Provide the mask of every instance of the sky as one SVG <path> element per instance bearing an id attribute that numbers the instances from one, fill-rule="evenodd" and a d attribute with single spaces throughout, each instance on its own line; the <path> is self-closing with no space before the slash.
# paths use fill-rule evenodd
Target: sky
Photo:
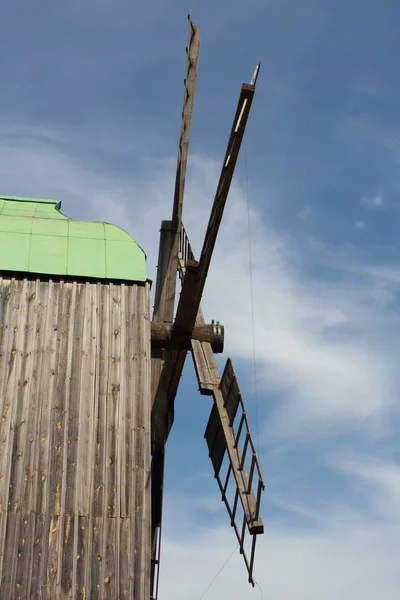
<path id="1" fill-rule="evenodd" d="M 217 362 L 222 370 L 227 355 L 232 358 L 239 378 L 266 483 L 262 511 L 266 533 L 259 538 L 254 573 L 258 586 L 251 588 L 213 474 L 203 436 L 211 406 L 209 398 L 200 396 L 189 355 L 176 404 L 175 424 L 168 442 L 160 597 L 165 600 L 193 599 L 354 600 L 397 599 L 400 587 L 400 416 L 399 412 L 400 288 L 400 90 L 398 74 L 400 4 L 395 0 L 211 0 L 128 0 L 0 1 L 0 193 L 61 199 L 63 212 L 73 218 L 110 221 L 127 229 L 147 252 L 149 277 L 155 280 L 160 220 L 170 218 L 182 106 L 188 11 L 201 29 L 201 49 L 183 219 L 197 254 L 201 246 L 242 81 L 248 82 L 258 61 L 263 61 L 248 126 L 202 302 L 207 321 L 220 320 L 225 326 L 225 353 Z"/>

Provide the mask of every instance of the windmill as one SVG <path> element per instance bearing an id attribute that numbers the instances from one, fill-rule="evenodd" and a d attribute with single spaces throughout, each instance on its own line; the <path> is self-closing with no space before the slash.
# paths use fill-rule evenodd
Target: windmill
<path id="1" fill-rule="evenodd" d="M 61 203 L 55 200 L 0 195 L 0 595 L 2 600 L 60 600 L 117 599 L 149 600 L 158 596 L 164 478 L 165 447 L 174 419 L 174 402 L 187 353 L 191 352 L 201 394 L 213 398 L 205 436 L 214 474 L 252 584 L 256 538 L 264 531 L 259 506 L 264 484 L 244 405 L 232 362 L 228 359 L 220 377 L 213 354 L 223 350 L 224 328 L 218 323 L 206 324 L 200 303 L 224 209 L 254 95 L 259 66 L 251 82 L 242 87 L 200 257 L 196 260 L 182 221 L 186 168 L 200 44 L 199 29 L 189 18 L 189 37 L 184 99 L 172 219 L 162 221 L 153 319 L 150 314 L 150 281 L 147 277 L 144 251 L 126 231 L 108 223 L 74 221 L 61 213 Z M 178 278 L 182 286 L 175 311 Z"/>
<path id="2" fill-rule="evenodd" d="M 160 354 L 154 351 L 152 358 L 152 515 L 152 597 L 157 598 L 159 565 L 160 559 L 165 446 L 174 418 L 174 403 L 188 348 L 190 349 L 201 395 L 212 396 L 213 403 L 205 434 L 214 473 L 240 547 L 248 573 L 249 580 L 254 586 L 253 567 L 257 535 L 263 533 L 263 524 L 260 515 L 260 502 L 264 484 L 243 401 L 232 362 L 228 359 L 221 378 L 213 354 L 223 350 L 223 326 L 213 323 L 207 327 L 200 304 L 214 248 L 251 107 L 260 65 L 256 67 L 250 84 L 243 83 L 199 260 L 196 260 L 182 220 L 182 214 L 190 131 L 194 101 L 200 44 L 200 28 L 193 24 L 189 14 L 189 36 L 182 120 L 179 144 L 172 219 L 161 223 L 161 227 L 153 323 L 169 327 L 170 346 Z M 245 537 L 247 530 L 252 539 L 249 557 L 245 550 Z M 181 284 L 180 295 L 174 315 L 178 271 Z M 232 481 L 235 488 L 232 503 L 226 491 Z M 238 504 L 242 506 L 243 516 L 241 524 L 237 519 Z M 228 465 L 223 469 L 224 456 Z"/>

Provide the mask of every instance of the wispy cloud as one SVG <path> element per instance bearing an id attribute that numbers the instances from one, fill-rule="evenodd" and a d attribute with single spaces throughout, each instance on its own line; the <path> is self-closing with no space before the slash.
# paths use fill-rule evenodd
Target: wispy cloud
<path id="1" fill-rule="evenodd" d="M 347 276 L 348 257 L 339 253 L 334 281 L 330 272 L 313 279 L 301 265 L 304 249 L 301 242 L 264 221 L 260 214 L 254 214 L 252 226 L 254 300 L 255 304 L 257 357 L 264 395 L 279 393 L 284 398 L 268 431 L 304 434 L 311 430 L 315 433 L 315 421 L 319 422 L 321 433 L 351 424 L 366 427 L 369 419 L 378 424 L 380 412 L 391 404 L 397 380 L 390 355 L 387 333 L 385 307 L 378 311 L 373 301 L 374 291 L 382 289 L 379 279 L 358 277 L 352 283 Z M 251 360 L 252 352 L 249 290 L 250 280 L 245 222 L 246 206 L 241 189 L 236 184 L 232 191 L 205 296 L 207 315 L 225 321 L 227 336 L 227 348 L 240 359 Z M 197 159 L 198 180 L 194 186 L 196 197 L 194 206 L 204 206 L 199 197 L 211 197 L 215 168 L 213 163 Z M 198 209 L 189 214 L 189 231 L 196 230 L 205 220 Z M 318 265 L 321 253 L 317 250 L 314 256 L 307 255 L 307 261 Z M 398 322 L 392 332 L 391 340 L 398 344 Z M 208 171 L 208 177 L 201 176 L 204 170 Z M 211 183 L 202 187 L 200 181 Z"/>
<path id="2" fill-rule="evenodd" d="M 256 345 L 258 366 L 262 441 L 324 439 L 351 431 L 368 439 L 390 433 L 390 420 L 399 383 L 397 364 L 400 319 L 388 308 L 400 287 L 400 277 L 395 268 L 386 265 L 374 266 L 346 254 L 345 248 L 329 248 L 321 241 L 310 246 L 309 241 L 283 231 L 252 208 L 251 217 Z M 391 600 L 398 597 L 398 516 L 394 518 L 397 475 L 391 463 L 372 464 L 369 460 L 334 454 L 335 471 L 356 480 L 359 492 L 368 480 L 372 509 L 379 511 L 379 498 L 390 493 L 392 500 L 386 503 L 387 520 L 379 513 L 358 514 L 352 501 L 337 502 L 336 506 L 304 505 L 295 497 L 282 497 L 279 509 L 310 520 L 310 528 L 288 529 L 280 519 L 267 519 L 266 534 L 259 544 L 256 575 L 265 593 L 277 599 L 299 598 L 320 600 L 322 589 L 327 600 L 362 598 L 375 600 L 378 593 Z M 0 145 L 0 175 L 4 192 L 54 197 L 63 200 L 63 211 L 76 217 L 103 219 L 118 223 L 130 231 L 147 250 L 149 275 L 154 278 L 157 255 L 159 221 L 170 214 L 175 158 L 152 161 L 147 169 L 123 176 L 103 172 L 89 157 L 68 155 L 49 135 L 39 140 L 36 135 Z M 218 318 L 226 327 L 226 348 L 238 364 L 249 365 L 253 355 L 250 310 L 250 289 L 246 198 L 239 181 L 233 185 L 206 288 L 203 305 L 207 319 Z M 208 493 L 193 498 L 189 496 L 180 502 L 180 512 L 191 506 L 188 516 L 178 516 L 185 529 L 185 537 L 168 535 L 164 541 L 161 582 L 164 596 L 176 600 L 187 596 L 187 585 L 182 585 L 182 573 L 190 573 L 192 592 L 200 595 L 236 545 L 225 516 Z M 197 254 L 200 248 L 220 168 L 218 161 L 200 156 L 192 156 L 189 170 L 184 219 Z M 234 556 L 209 593 L 209 599 L 225 596 L 241 599 L 249 593 L 240 556 Z M 325 268 L 313 276 L 313 266 Z M 168 533 L 169 503 L 167 499 L 166 520 Z M 271 407 L 268 397 L 277 398 Z M 380 294 L 383 285 L 388 294 Z M 324 263 L 328 256 L 332 265 Z"/>
<path id="3" fill-rule="evenodd" d="M 372 269 L 364 279 L 361 270 L 369 266 L 361 263 L 356 282 L 348 279 L 349 262 L 345 254 L 338 254 L 334 280 L 329 272 L 312 278 L 309 267 L 320 262 L 321 252 L 310 253 L 305 240 L 295 238 L 280 230 L 253 209 L 252 222 L 253 277 L 256 341 L 260 393 L 266 398 L 271 394 L 283 398 L 272 413 L 268 411 L 268 435 L 308 436 L 318 422 L 319 435 L 358 427 L 375 435 L 384 428 L 385 419 L 392 406 L 398 380 L 393 348 L 398 346 L 400 331 L 397 316 L 384 311 L 389 297 L 381 295 L 381 305 L 377 306 L 375 299 L 381 288 L 381 273 Z M 106 175 L 93 164 L 67 155 L 47 141 L 15 142 L 0 148 L 0 173 L 3 184 L 3 192 L 55 197 L 64 200 L 63 209 L 72 216 L 113 221 L 130 230 L 147 252 L 149 277 L 154 277 L 157 255 L 159 221 L 170 214 L 175 158 L 153 161 L 148 168 L 128 177 Z M 247 208 L 245 194 L 237 181 L 233 186 L 207 284 L 203 304 L 208 319 L 217 318 L 226 325 L 226 350 L 240 361 L 251 361 L 253 356 L 250 311 L 250 280 L 247 229 Z M 184 218 L 195 248 L 199 252 L 216 186 L 220 165 L 215 160 L 193 155 L 189 171 Z M 399 284 L 397 277 L 385 281 L 385 286 L 397 291 Z"/>
<path id="4" fill-rule="evenodd" d="M 298 216 L 299 219 L 304 220 L 306 219 L 312 215 L 312 208 L 309 206 L 305 206 L 299 211 Z"/>
<path id="5" fill-rule="evenodd" d="M 373 209 L 382 208 L 384 205 L 384 199 L 382 195 L 377 195 L 373 196 L 367 197 L 362 198 L 361 203 L 361 205 L 365 208 L 370 210 Z"/>
<path id="6" fill-rule="evenodd" d="M 363 220 L 355 220 L 353 224 L 353 228 L 357 231 L 362 231 L 366 229 L 367 227 L 367 225 L 365 221 Z"/>
<path id="7" fill-rule="evenodd" d="M 363 497 L 367 491 L 370 499 L 370 505 L 374 511 L 381 518 L 390 520 L 395 517 L 400 518 L 400 463 L 357 455 L 354 451 L 351 453 L 342 453 L 330 458 L 330 465 L 347 476 L 352 482 L 356 477 L 356 483 L 363 484 Z"/>
<path id="8" fill-rule="evenodd" d="M 233 0 L 227 13 L 224 3 L 202 2 L 193 12 L 203 31 L 200 76 L 183 218 L 197 254 L 200 249 L 221 165 L 205 152 L 223 153 L 228 114 L 233 111 L 238 78 L 247 78 L 258 58 L 275 57 L 265 61 L 247 137 L 251 194 L 252 263 L 260 446 L 260 457 L 267 485 L 263 515 L 266 533 L 259 541 L 255 573 L 266 597 L 278 600 L 397 599 L 399 588 L 399 475 L 392 444 L 399 434 L 400 274 L 395 210 L 400 186 L 399 124 L 394 107 L 399 105 L 394 61 L 399 7 L 393 1 L 386 11 L 370 3 L 361 20 L 353 19 L 359 8 L 343 0 L 277 3 Z M 148 253 L 148 276 L 155 278 L 160 220 L 170 218 L 182 93 L 186 28 L 182 6 L 159 0 L 140 5 L 123 0 L 116 3 L 73 0 L 45 11 L 10 9 L 2 42 L 8 65 L 2 73 L 0 132 L 0 192 L 62 199 L 64 212 L 74 218 L 108 220 L 128 229 Z M 177 401 L 177 417 L 168 448 L 166 497 L 160 597 L 177 600 L 191 596 L 199 598 L 237 544 L 208 462 L 201 421 L 207 419 L 210 402 L 197 398 L 190 360 Z M 219 319 L 226 327 L 225 352 L 233 357 L 253 425 L 253 351 L 246 195 L 238 178 L 232 188 L 202 302 L 207 320 Z M 262 596 L 247 584 L 241 556 L 235 554 L 205 596 L 205 600 L 228 597 L 236 600 Z M 247 49 L 236 43 L 238 26 Z M 172 459 L 184 454 L 179 470 Z M 231 48 L 229 62 L 221 48 Z"/>
<path id="9" fill-rule="evenodd" d="M 400 502 L 399 470 L 397 465 L 382 463 L 378 465 L 368 456 L 358 457 L 357 461 L 342 455 L 330 457 L 331 468 L 342 470 L 352 479 L 352 486 L 356 492 L 365 496 L 364 506 L 359 508 L 354 505 L 353 499 L 336 497 L 326 504 L 319 502 L 317 508 L 302 507 L 288 499 L 283 505 L 283 509 L 313 517 L 309 526 L 293 529 L 285 527 L 275 518 L 268 518 L 266 533 L 259 540 L 255 570 L 255 576 L 266 597 L 285 600 L 289 599 L 320 600 L 321 596 L 327 600 L 362 598 L 366 600 L 376 600 L 379 596 L 389 600 L 397 598 L 400 581 L 397 559 L 400 551 L 400 531 L 398 507 Z M 191 591 L 198 598 L 227 559 L 235 546 L 234 537 L 223 526 L 215 529 L 203 523 L 202 529 L 190 536 L 184 548 L 167 537 L 164 543 L 165 552 L 161 573 L 161 580 L 167 599 L 181 600 L 187 593 L 180 574 L 191 570 Z M 235 600 L 251 596 L 238 552 L 232 558 L 212 585 L 208 594 L 209 598 L 229 597 Z M 364 486 L 365 481 L 370 483 L 367 491 Z M 191 506 L 189 497 L 186 506 Z"/>

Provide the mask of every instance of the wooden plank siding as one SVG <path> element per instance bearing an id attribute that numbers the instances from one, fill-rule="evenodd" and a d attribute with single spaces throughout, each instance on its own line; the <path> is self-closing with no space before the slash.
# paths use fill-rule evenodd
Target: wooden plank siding
<path id="1" fill-rule="evenodd" d="M 148 600 L 150 596 L 151 499 L 150 466 L 150 422 L 151 402 L 149 284 L 84 283 L 0 277 L 0 596 L 2 600 L 100 598 Z"/>

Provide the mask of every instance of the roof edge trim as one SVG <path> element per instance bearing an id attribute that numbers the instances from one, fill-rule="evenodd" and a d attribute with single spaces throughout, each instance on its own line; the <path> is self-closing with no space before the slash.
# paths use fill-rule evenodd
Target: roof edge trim
<path id="1" fill-rule="evenodd" d="M 21 202 L 28 202 L 46 204 L 50 204 L 54 206 L 56 210 L 60 210 L 61 206 L 61 201 L 56 200 L 52 199 L 47 199 L 27 197 L 15 196 L 9 196 L 0 194 L 0 200 L 12 201 Z"/>

